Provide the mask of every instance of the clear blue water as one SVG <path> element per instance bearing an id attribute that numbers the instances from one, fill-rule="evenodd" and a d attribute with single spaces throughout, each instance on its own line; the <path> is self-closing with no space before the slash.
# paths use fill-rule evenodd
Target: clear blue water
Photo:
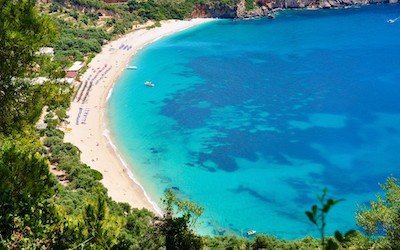
<path id="1" fill-rule="evenodd" d="M 154 201 L 158 202 L 166 189 L 173 188 L 181 198 L 191 200 L 206 208 L 198 231 L 205 234 L 242 234 L 251 230 L 287 239 L 301 238 L 307 235 L 318 235 L 303 213 L 317 203 L 316 196 L 326 186 L 330 197 L 347 199 L 330 210 L 327 220 L 329 234 L 336 230 L 357 229 L 354 217 L 357 206 L 372 199 L 388 176 L 400 176 L 400 69 L 400 21 L 390 24 L 386 20 L 400 16 L 400 5 L 378 5 L 352 9 L 281 12 L 275 20 L 266 19 L 242 21 L 220 20 L 197 27 L 160 40 L 144 49 L 132 60 L 131 65 L 137 65 L 139 69 L 124 72 L 114 89 L 109 102 L 108 114 L 113 137 L 119 149 L 131 166 L 134 174 L 140 181 Z M 144 81 L 152 81 L 157 85 L 153 88 L 144 86 Z"/>

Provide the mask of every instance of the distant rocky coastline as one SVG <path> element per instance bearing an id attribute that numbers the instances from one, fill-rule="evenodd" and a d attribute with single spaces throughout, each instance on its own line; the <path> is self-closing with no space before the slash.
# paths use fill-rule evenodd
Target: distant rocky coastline
<path id="1" fill-rule="evenodd" d="M 273 18 L 275 12 L 284 9 L 318 9 L 341 8 L 359 5 L 376 4 L 397 4 L 399 0 L 256 0 L 254 9 L 246 10 L 245 5 L 245 0 L 240 0 L 239 4 L 234 7 L 221 7 L 209 6 L 205 4 L 197 6 L 192 13 L 192 18 L 205 18 L 203 17 L 220 18 L 245 19 L 263 17 L 268 17 Z"/>

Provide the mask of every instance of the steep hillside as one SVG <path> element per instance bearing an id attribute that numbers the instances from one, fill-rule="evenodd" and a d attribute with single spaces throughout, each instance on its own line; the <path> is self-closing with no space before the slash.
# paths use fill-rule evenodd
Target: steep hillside
<path id="1" fill-rule="evenodd" d="M 233 1 L 229 4 L 225 5 L 217 4 L 213 1 L 196 5 L 192 13 L 192 17 L 203 17 L 226 18 L 252 18 L 266 16 L 273 17 L 273 13 L 282 9 L 314 9 L 337 8 L 341 8 L 355 5 L 378 4 L 394 4 L 398 3 L 398 0 L 254 0 L 241 0 L 236 2 Z"/>

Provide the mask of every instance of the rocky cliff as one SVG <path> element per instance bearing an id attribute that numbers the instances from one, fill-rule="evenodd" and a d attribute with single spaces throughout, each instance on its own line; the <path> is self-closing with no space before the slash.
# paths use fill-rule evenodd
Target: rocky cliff
<path id="1" fill-rule="evenodd" d="M 231 7 L 225 6 L 219 7 L 202 4 L 195 7 L 192 13 L 192 17 L 195 18 L 211 17 L 214 18 L 236 18 L 237 16 L 237 6 Z"/>
<path id="2" fill-rule="evenodd" d="M 378 3 L 397 3 L 399 0 L 274 0 L 276 1 L 270 0 L 258 0 L 257 4 L 262 4 L 268 6 L 272 6 L 272 8 L 282 8 L 286 9 L 295 8 L 330 8 L 343 7 L 355 5 L 375 4 Z"/>
<path id="3" fill-rule="evenodd" d="M 313 9 L 334 8 L 349 7 L 347 6 L 386 3 L 396 4 L 400 0 L 255 0 L 252 10 L 246 9 L 246 0 L 241 0 L 235 7 L 223 7 L 215 8 L 215 6 L 201 5 L 196 7 L 192 13 L 192 17 L 202 17 L 225 18 L 241 18 L 239 19 L 267 16 L 272 18 L 275 11 L 283 9 Z"/>

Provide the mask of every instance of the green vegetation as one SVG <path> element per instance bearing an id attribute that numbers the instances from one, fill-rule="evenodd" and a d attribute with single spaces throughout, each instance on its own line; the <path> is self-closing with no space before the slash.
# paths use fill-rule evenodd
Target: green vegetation
<path id="1" fill-rule="evenodd" d="M 165 245 L 167 249 L 201 249 L 202 243 L 200 236 L 196 235 L 193 229 L 199 216 L 201 216 L 203 209 L 196 204 L 189 201 L 183 201 L 177 198 L 175 194 L 170 190 L 168 190 L 165 195 L 165 199 L 163 201 L 165 208 L 164 222 L 160 228 L 161 233 L 165 236 Z M 179 215 L 181 216 L 174 216 Z"/>
<path id="2" fill-rule="evenodd" d="M 107 4 L 101 1 L 91 1 L 87 0 L 83 1 L 72 1 L 54 1 L 50 4 L 40 4 L 40 8 L 43 14 L 47 14 L 56 25 L 59 31 L 59 35 L 54 43 L 48 44 L 55 48 L 55 60 L 60 67 L 65 67 L 75 60 L 84 61 L 88 59 L 92 53 L 99 53 L 104 42 L 111 40 L 114 35 L 124 34 L 128 30 L 132 29 L 132 26 L 141 21 L 133 16 L 121 6 Z"/>
<path id="3" fill-rule="evenodd" d="M 53 206 L 48 200 L 54 192 L 51 188 L 55 185 L 56 180 L 50 176 L 47 163 L 40 155 L 19 149 L 15 146 L 9 145 L 8 143 L 2 146 L 0 154 L 0 191 L 0 202 L 0 222 L 1 220 L 0 234 L 3 238 L 8 239 L 18 236 L 25 237 L 24 233 L 40 237 L 40 231 L 51 231 L 51 224 L 58 221 L 54 215 Z"/>
<path id="4" fill-rule="evenodd" d="M 0 132 L 11 132 L 10 130 L 20 128 L 25 123 L 30 123 L 34 122 L 34 118 L 41 112 L 39 105 L 35 105 L 35 100 L 42 98 L 40 91 L 41 87 L 30 84 L 30 82 L 24 79 L 27 74 L 35 76 L 35 68 L 37 64 L 35 53 L 44 44 L 48 43 L 52 37 L 54 30 L 53 26 L 47 17 L 39 16 L 32 8 L 32 3 L 26 0 L 22 1 L 17 5 L 12 1 L 1 0 L 0 3 L 0 99 Z M 12 128 L 8 124 L 15 124 Z"/>
<path id="5" fill-rule="evenodd" d="M 316 226 L 321 236 L 321 245 L 323 250 L 328 249 L 338 249 L 340 243 L 344 244 L 350 241 L 352 236 L 356 236 L 356 230 L 350 230 L 343 236 L 339 231 L 335 231 L 334 238 L 329 238 L 326 244 L 325 235 L 326 218 L 328 213 L 333 206 L 340 202 L 344 199 L 337 199 L 339 200 L 331 199 L 326 199 L 327 191 L 324 187 L 322 195 L 318 195 L 317 198 L 321 206 L 313 205 L 311 211 L 306 211 L 305 213 L 310 221 Z"/>
<path id="6" fill-rule="evenodd" d="M 374 237 L 378 236 L 377 243 L 385 249 L 400 249 L 400 186 L 398 180 L 390 176 L 384 185 L 380 186 L 385 193 L 383 199 L 379 193 L 376 197 L 378 201 L 371 201 L 369 207 L 365 206 L 360 207 L 356 217 L 357 222 L 367 234 Z"/>
<path id="7" fill-rule="evenodd" d="M 138 24 L 143 24 L 150 20 L 157 22 L 147 24 L 148 28 L 158 27 L 160 25 L 159 21 L 169 19 L 181 19 L 190 18 L 194 7 L 202 4 L 211 8 L 223 8 L 227 7 L 234 8 L 239 2 L 239 0 L 163 0 L 159 1 L 151 0 L 142 1 L 138 0 L 129 0 L 125 3 L 107 4 L 100 0 L 55 0 L 50 3 L 39 3 L 39 11 L 54 23 L 59 32 L 58 36 L 52 41 L 45 42 L 44 44 L 55 48 L 55 59 L 52 61 L 53 69 L 46 72 L 52 72 L 60 68 L 65 68 L 70 65 L 73 61 L 85 61 L 93 54 L 99 53 L 103 44 L 108 41 L 131 30 L 136 28 Z"/>
<path id="8" fill-rule="evenodd" d="M 55 22 L 61 31 L 60 37 L 54 45 L 55 51 L 55 60 L 62 62 L 68 62 L 73 60 L 77 60 L 84 61 L 86 56 L 87 56 L 91 53 L 99 53 L 104 42 L 111 39 L 111 35 L 107 33 L 104 29 L 94 28 L 96 27 L 91 27 L 84 29 L 78 29 L 73 26 L 68 22 L 61 19 L 54 19 Z"/>
<path id="9" fill-rule="evenodd" d="M 168 19 L 182 19 L 190 17 L 191 11 L 193 8 L 193 3 L 188 3 L 183 1 L 181 2 L 177 2 L 157 1 L 153 0 L 143 1 L 129 0 L 127 4 L 129 8 L 129 11 L 139 16 L 144 19 L 156 20 L 158 21 Z"/>
<path id="10" fill-rule="evenodd" d="M 66 112 L 74 91 L 66 84 L 51 81 L 63 75 L 63 68 L 73 60 L 91 60 L 94 54 L 99 52 L 104 41 L 131 29 L 134 23 L 141 23 L 149 19 L 160 20 L 166 18 L 185 18 L 196 3 L 217 6 L 234 5 L 237 0 L 217 1 L 133 1 L 123 4 L 108 5 L 97 0 L 54 1 L 50 4 L 41 4 L 35 7 L 35 2 L 31 0 L 12 1 L 0 0 L 0 195 L 0 249 L 319 249 L 321 242 L 324 249 L 399 249 L 400 235 L 400 187 L 396 178 L 389 178 L 386 184 L 382 186 L 385 196 L 377 195 L 377 201 L 361 208 L 357 215 L 357 222 L 371 238 L 367 238 L 358 232 L 351 231 L 344 234 L 336 233 L 334 237 L 324 237 L 325 215 L 338 200 L 326 199 L 326 191 L 319 197 L 320 207 L 316 205 L 306 213 L 311 222 L 315 224 L 321 234 L 322 241 L 309 236 L 295 241 L 280 240 L 273 236 L 257 235 L 252 239 L 234 236 L 202 237 L 194 233 L 197 220 L 204 210 L 196 204 L 178 198 L 176 194 L 168 190 L 163 201 L 165 214 L 160 219 L 148 210 L 131 208 L 129 204 L 115 202 L 108 196 L 107 189 L 101 184 L 102 174 L 80 161 L 80 150 L 73 145 L 64 141 L 64 133 L 56 128 L 68 118 Z M 41 46 L 51 46 L 56 48 L 55 58 L 35 54 Z M 39 130 L 34 126 L 43 111 L 47 112 L 44 118 L 47 128 Z M 34 84 L 30 79 L 40 75 L 51 79 L 43 84 Z M 108 10 L 108 17 L 98 14 Z M 47 14 L 39 15 L 38 10 Z"/>
<path id="11" fill-rule="evenodd" d="M 248 10 L 252 10 L 254 7 L 255 6 L 255 2 L 252 0 L 245 0 L 245 8 L 248 12 Z"/>

